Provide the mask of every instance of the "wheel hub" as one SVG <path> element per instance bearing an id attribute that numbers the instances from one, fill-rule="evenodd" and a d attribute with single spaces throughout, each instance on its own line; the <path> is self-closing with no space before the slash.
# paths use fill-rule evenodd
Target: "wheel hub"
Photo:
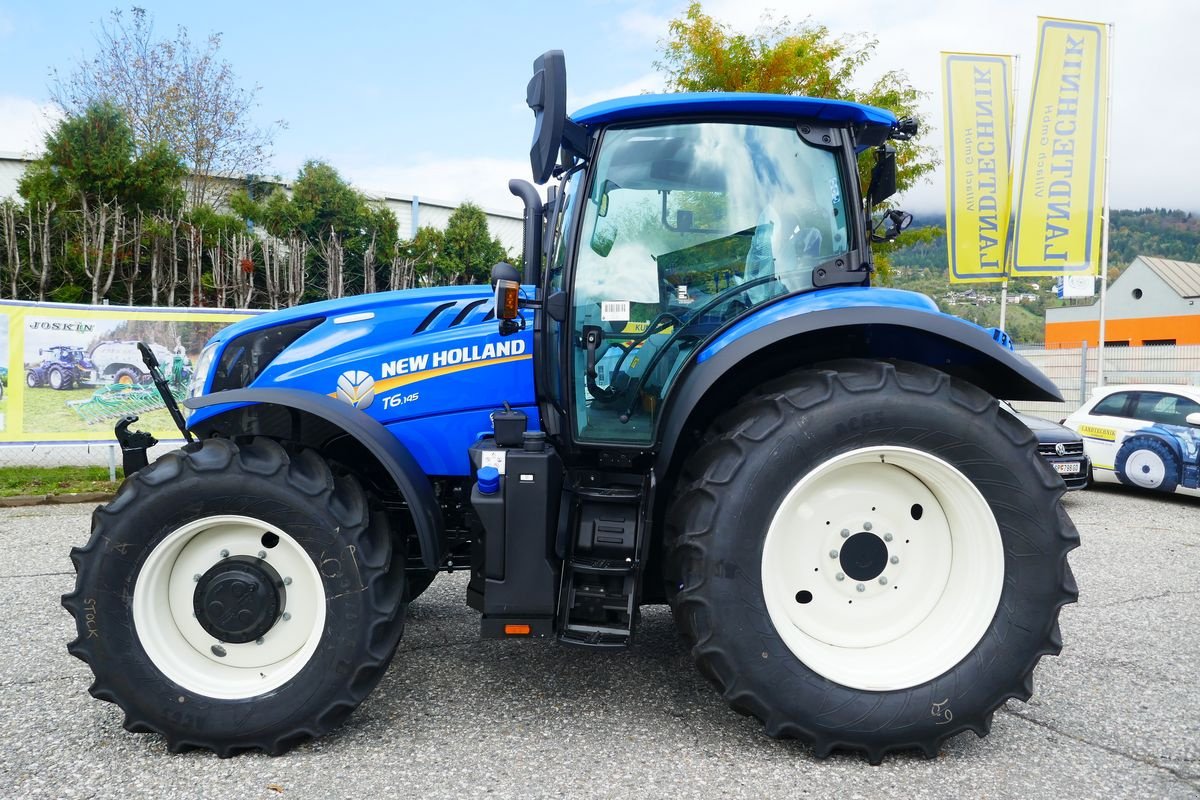
<path id="1" fill-rule="evenodd" d="M 847 539 L 840 551 L 839 557 L 842 570 L 850 579 L 857 581 L 866 581 L 873 580 L 881 574 L 888 563 L 888 550 L 882 538 L 872 533 L 864 531 L 855 534 Z"/>
<path id="2" fill-rule="evenodd" d="M 211 635 L 220 641 L 233 644 L 247 643 L 261 638 L 273 627 L 283 611 L 285 600 L 284 582 L 277 572 L 263 560 L 247 556 L 234 556 L 222 560 L 199 578 L 193 596 L 193 605 L 197 622 Z"/>

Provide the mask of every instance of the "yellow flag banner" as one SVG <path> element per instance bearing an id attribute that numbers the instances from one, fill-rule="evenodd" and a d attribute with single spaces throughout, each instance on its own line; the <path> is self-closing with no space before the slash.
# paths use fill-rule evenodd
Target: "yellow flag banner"
<path id="1" fill-rule="evenodd" d="M 1107 28 L 1106 24 L 1039 17 L 1038 49 L 1024 153 L 1018 182 L 1013 274 L 1025 276 L 1051 276 L 1097 273 L 1100 256 L 1107 121 Z"/>
<path id="2" fill-rule="evenodd" d="M 163 441 L 181 438 L 141 359 L 136 342 L 146 342 L 154 353 L 175 398 L 186 397 L 194 363 L 206 341 L 221 329 L 258 312 L 209 309 L 120 307 L 2 301 L 0 305 L 0 353 L 6 354 L 5 366 L 0 367 L 0 443 L 115 442 L 113 426 L 124 414 L 138 414 L 137 430 L 148 430 Z"/>
<path id="3" fill-rule="evenodd" d="M 1012 56 L 942 52 L 942 61 L 947 169 L 947 240 L 950 280 L 954 283 L 977 283 L 1004 280 L 1011 191 L 1011 154 Z"/>

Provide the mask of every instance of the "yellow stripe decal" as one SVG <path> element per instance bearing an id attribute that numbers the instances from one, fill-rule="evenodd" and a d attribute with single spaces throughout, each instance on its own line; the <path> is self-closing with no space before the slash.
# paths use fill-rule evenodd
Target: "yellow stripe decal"
<path id="1" fill-rule="evenodd" d="M 506 363 L 528 360 L 532 360 L 532 354 L 525 354 L 472 362 L 426 370 L 383 380 L 376 382 L 374 388 L 376 396 L 396 388 L 428 379 L 438 377 L 457 372 Z M 337 391 L 328 394 L 329 397 L 337 398 Z"/>

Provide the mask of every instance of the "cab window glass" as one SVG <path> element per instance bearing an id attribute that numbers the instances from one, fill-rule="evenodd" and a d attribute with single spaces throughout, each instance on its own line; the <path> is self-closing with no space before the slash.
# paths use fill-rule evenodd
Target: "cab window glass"
<path id="1" fill-rule="evenodd" d="M 836 153 L 806 144 L 794 126 L 754 125 L 715 122 L 660 125 L 606 131 L 581 215 L 573 291 L 574 411 L 578 439 L 586 441 L 636 443 L 651 442 L 658 411 L 675 377 L 695 348 L 729 321 L 776 297 L 812 289 L 814 268 L 849 252 L 851 227 L 844 180 Z"/>

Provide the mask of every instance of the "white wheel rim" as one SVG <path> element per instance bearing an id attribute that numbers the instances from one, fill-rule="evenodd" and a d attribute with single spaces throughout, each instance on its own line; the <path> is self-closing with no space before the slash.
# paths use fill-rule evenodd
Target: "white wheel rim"
<path id="1" fill-rule="evenodd" d="M 1142 488 L 1154 489 L 1162 485 L 1165 478 L 1166 468 L 1164 461 L 1158 454 L 1150 450 L 1137 450 L 1130 454 L 1126 461 L 1125 470 L 1126 477 L 1132 482 Z"/>
<path id="2" fill-rule="evenodd" d="M 857 689 L 887 691 L 916 686 L 944 674 L 974 649 L 995 616 L 1004 579 L 1004 552 L 996 519 L 978 489 L 956 468 L 929 453 L 902 447 L 869 447 L 845 453 L 828 460 L 803 477 L 783 498 L 764 540 L 762 570 L 764 599 L 772 624 L 792 653 L 811 670 L 834 682 Z M 880 574 L 865 578 L 881 561 Z M 920 519 L 914 519 L 914 506 L 920 506 Z"/>
<path id="3" fill-rule="evenodd" d="M 326 598 L 322 581 L 311 558 L 296 540 L 274 525 L 247 516 L 227 515 L 203 518 L 184 525 L 165 537 L 146 558 L 135 584 L 132 602 L 135 633 L 154 666 L 175 683 L 202 696 L 225 699 L 252 697 L 278 688 L 296 675 L 314 655 L 325 624 Z M 285 604 L 273 627 L 259 641 L 239 644 L 221 642 L 204 629 L 194 616 L 193 601 L 197 578 L 226 557 L 241 556 L 259 557 L 261 552 L 270 566 L 287 582 Z M 263 543 L 265 533 L 279 537 L 273 547 Z M 220 657 L 212 648 L 218 647 L 226 654 Z"/>

